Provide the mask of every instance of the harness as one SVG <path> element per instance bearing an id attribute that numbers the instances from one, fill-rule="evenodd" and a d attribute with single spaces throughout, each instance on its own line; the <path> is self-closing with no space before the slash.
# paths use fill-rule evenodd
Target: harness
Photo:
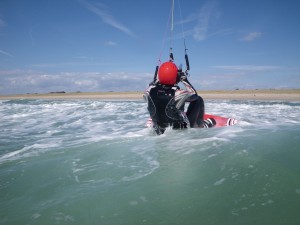
<path id="1" fill-rule="evenodd" d="M 155 125 L 156 125 L 160 128 L 165 128 L 171 126 L 176 129 L 187 128 L 188 124 L 188 121 L 184 113 L 180 110 L 176 108 L 175 99 L 175 92 L 178 87 L 162 85 L 159 84 L 150 89 L 148 97 L 148 110 L 153 121 Z"/>

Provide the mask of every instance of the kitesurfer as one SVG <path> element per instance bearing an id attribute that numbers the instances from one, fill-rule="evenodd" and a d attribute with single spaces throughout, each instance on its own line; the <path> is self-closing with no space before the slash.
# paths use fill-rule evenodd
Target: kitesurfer
<path id="1" fill-rule="evenodd" d="M 144 97 L 148 104 L 148 109 L 153 125 L 154 130 L 158 135 L 164 133 L 167 127 L 171 127 L 174 129 L 195 128 L 210 127 L 214 125 L 209 121 L 203 121 L 204 111 L 204 102 L 202 97 L 198 95 L 196 91 L 189 81 L 188 82 L 187 73 L 183 73 L 181 66 L 179 68 L 171 60 L 164 63 L 158 68 L 158 76 L 154 78 L 154 81 L 150 83 L 144 94 Z M 186 102 L 190 102 L 186 112 L 184 112 L 184 107 Z M 180 81 L 185 86 L 185 90 L 180 88 L 178 84 Z"/>

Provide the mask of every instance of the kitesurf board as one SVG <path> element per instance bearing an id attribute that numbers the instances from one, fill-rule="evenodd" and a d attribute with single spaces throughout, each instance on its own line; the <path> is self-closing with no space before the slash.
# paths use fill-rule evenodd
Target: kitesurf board
<path id="1" fill-rule="evenodd" d="M 214 119 L 214 120 L 216 124 L 210 128 L 215 127 L 219 127 L 230 126 L 235 125 L 238 121 L 236 119 L 223 117 L 209 114 L 205 114 L 204 116 L 204 120 L 207 120 Z M 146 124 L 147 127 L 152 127 L 152 120 L 153 119 L 149 118 Z"/>
<path id="2" fill-rule="evenodd" d="M 238 121 L 234 119 L 230 118 L 223 117 L 209 114 L 205 114 L 204 116 L 204 120 L 209 120 L 207 119 L 213 118 L 216 122 L 216 124 L 212 127 L 217 127 L 230 126 L 235 125 Z"/>

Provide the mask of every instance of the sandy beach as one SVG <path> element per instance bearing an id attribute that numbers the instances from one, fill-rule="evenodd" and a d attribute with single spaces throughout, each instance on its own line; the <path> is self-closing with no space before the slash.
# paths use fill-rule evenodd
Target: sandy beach
<path id="1" fill-rule="evenodd" d="M 200 95 L 205 99 L 210 100 L 271 100 L 294 101 L 300 101 L 300 89 L 278 90 L 273 90 L 268 90 L 230 90 L 217 91 L 219 90 L 211 91 L 203 91 L 199 90 L 198 93 Z M 57 93 L 35 94 L 27 94 L 5 95 L 1 95 L 0 98 L 1 100 L 20 99 L 90 99 L 113 100 L 143 100 L 143 92 L 83 92 L 81 93 Z"/>

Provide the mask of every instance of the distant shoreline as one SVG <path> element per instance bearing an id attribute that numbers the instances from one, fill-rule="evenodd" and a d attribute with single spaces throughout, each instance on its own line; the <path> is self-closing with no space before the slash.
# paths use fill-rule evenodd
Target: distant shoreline
<path id="1" fill-rule="evenodd" d="M 300 89 L 296 89 L 278 90 L 269 89 L 267 90 L 223 90 L 205 91 L 199 90 L 198 94 L 202 96 L 204 100 L 271 100 L 294 101 L 300 101 Z M 58 93 L 34 94 L 27 94 L 5 95 L 0 95 L 0 100 L 23 99 L 75 99 L 88 99 L 115 100 L 143 100 L 143 92 L 80 92 L 68 93 L 56 92 Z"/>

